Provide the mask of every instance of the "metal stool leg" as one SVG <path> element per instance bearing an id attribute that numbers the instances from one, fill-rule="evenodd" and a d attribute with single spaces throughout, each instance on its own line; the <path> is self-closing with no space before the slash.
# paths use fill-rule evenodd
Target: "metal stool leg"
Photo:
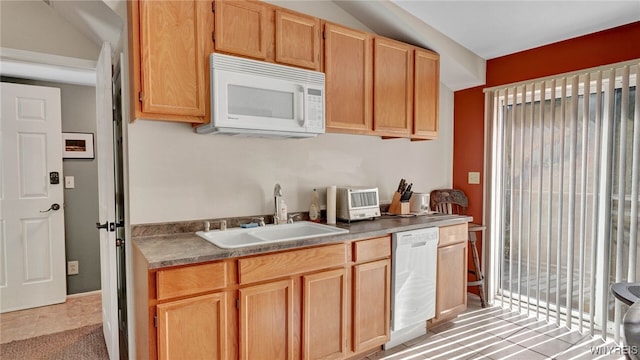
<path id="1" fill-rule="evenodd" d="M 487 306 L 486 297 L 484 290 L 484 276 L 481 270 L 479 258 L 477 249 L 476 244 L 476 236 L 475 231 L 469 231 L 469 240 L 471 247 L 474 265 L 474 273 L 476 277 L 476 281 L 470 282 L 469 281 L 468 286 L 478 286 L 482 309 Z"/>

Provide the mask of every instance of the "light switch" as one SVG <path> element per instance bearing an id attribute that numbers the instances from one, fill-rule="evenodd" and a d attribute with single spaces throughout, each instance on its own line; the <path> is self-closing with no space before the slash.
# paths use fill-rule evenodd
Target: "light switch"
<path id="1" fill-rule="evenodd" d="M 75 185 L 74 176 L 65 176 L 65 188 L 71 189 L 69 188 L 75 188 Z"/>
<path id="2" fill-rule="evenodd" d="M 480 173 L 478 172 L 469 172 L 468 175 L 468 184 L 480 184 Z"/>

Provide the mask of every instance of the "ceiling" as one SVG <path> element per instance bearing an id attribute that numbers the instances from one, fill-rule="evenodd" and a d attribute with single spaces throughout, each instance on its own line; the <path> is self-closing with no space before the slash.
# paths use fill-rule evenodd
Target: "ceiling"
<path id="1" fill-rule="evenodd" d="M 332 0 L 339 6 L 370 29 L 378 34 L 434 50 L 440 54 L 441 82 L 453 91 L 485 84 L 486 60 L 634 22 L 640 21 L 640 0 L 561 0 L 553 1 L 531 0 L 508 0 L 496 1 L 474 0 Z"/>
<path id="2" fill-rule="evenodd" d="M 518 0 L 504 1 L 441 1 L 391 0 L 395 4 L 486 60 L 490 59 L 622 25 L 640 20 L 640 0 L 612 1 L 565 1 Z"/>

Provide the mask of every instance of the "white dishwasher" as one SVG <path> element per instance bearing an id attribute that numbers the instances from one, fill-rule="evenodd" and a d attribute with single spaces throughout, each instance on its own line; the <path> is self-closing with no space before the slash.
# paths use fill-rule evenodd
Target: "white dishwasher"
<path id="1" fill-rule="evenodd" d="M 422 229 L 393 233 L 392 265 L 391 336 L 390 341 L 385 345 L 385 349 L 393 347 L 416 337 L 426 334 L 426 320 L 433 318 L 435 314 L 435 302 L 438 236 L 438 227 Z"/>

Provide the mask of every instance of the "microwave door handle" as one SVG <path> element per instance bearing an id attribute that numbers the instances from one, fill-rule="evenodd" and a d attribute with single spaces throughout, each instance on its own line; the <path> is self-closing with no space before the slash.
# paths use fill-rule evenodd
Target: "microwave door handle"
<path id="1" fill-rule="evenodd" d="M 301 127 L 305 127 L 305 121 L 306 123 L 305 114 L 306 107 L 305 100 L 305 89 L 302 85 L 298 87 L 299 100 L 299 104 L 300 104 L 299 108 L 300 112 L 298 115 L 298 122 Z"/>

